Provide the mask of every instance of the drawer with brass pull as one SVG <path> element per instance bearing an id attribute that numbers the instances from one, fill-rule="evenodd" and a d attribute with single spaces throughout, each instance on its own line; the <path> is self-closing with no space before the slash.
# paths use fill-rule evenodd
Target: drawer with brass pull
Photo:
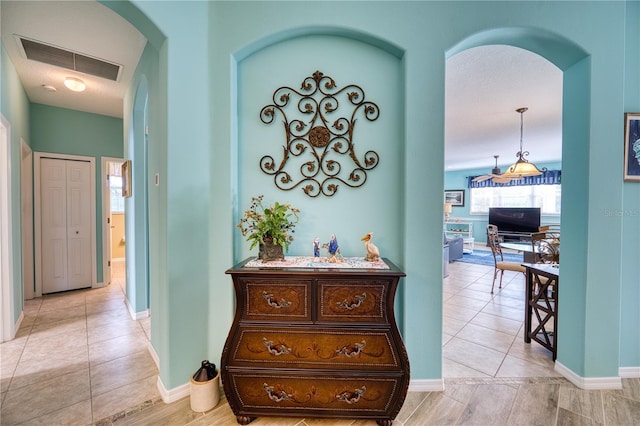
<path id="1" fill-rule="evenodd" d="M 397 377 L 341 377 L 337 375 L 283 374 L 256 374 L 232 372 L 229 377 L 233 398 L 239 401 L 253 413 L 259 414 L 262 409 L 270 411 L 277 408 L 279 415 L 294 413 L 301 415 L 300 410 L 315 413 L 320 416 L 336 416 L 353 417 L 355 413 L 373 418 L 384 415 L 390 405 L 400 396 L 401 392 Z"/>
<path id="2" fill-rule="evenodd" d="M 400 370 L 400 363 L 393 347 L 393 337 L 390 330 L 359 330 L 325 329 L 302 330 L 282 328 L 265 328 L 241 327 L 231 348 L 231 356 L 228 362 L 229 366 L 245 366 L 256 365 L 285 368 L 329 368 L 338 370 L 358 368 L 377 370 Z"/>
<path id="3" fill-rule="evenodd" d="M 307 280 L 245 279 L 240 284 L 244 289 L 246 297 L 245 309 L 243 313 L 243 319 L 248 320 L 307 321 L 311 321 L 311 282 Z"/>
<path id="4" fill-rule="evenodd" d="M 318 321 L 365 322 L 386 323 L 388 320 L 386 316 L 385 305 L 386 289 L 390 283 L 383 281 L 372 281 L 356 280 L 351 281 L 339 280 L 318 280 L 319 306 Z"/>

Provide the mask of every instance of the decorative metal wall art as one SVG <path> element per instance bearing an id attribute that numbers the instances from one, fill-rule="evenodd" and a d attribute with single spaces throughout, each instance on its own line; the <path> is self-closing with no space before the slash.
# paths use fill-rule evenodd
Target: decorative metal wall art
<path id="1" fill-rule="evenodd" d="M 285 140 L 282 159 L 277 163 L 272 155 L 264 155 L 260 161 L 260 167 L 263 172 L 274 177 L 274 183 L 279 189 L 290 190 L 299 186 L 309 197 L 316 197 L 320 195 L 331 196 L 337 192 L 340 182 L 354 188 L 361 187 L 366 182 L 367 172 L 375 168 L 379 162 L 379 155 L 373 150 L 366 151 L 363 157 L 359 158 L 355 151 L 354 138 L 356 116 L 360 111 L 368 121 L 375 121 L 379 116 L 379 107 L 374 103 L 365 99 L 364 89 L 353 83 L 339 90 L 334 80 L 318 70 L 304 79 L 299 90 L 286 86 L 276 89 L 273 94 L 273 103 L 262 108 L 260 115 L 261 121 L 266 124 L 273 123 L 278 112 L 282 115 Z M 291 117 L 286 114 L 290 109 Z"/>

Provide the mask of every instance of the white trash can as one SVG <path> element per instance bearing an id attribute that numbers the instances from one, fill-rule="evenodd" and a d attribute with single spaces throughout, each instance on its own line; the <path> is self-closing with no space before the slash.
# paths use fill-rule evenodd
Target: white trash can
<path id="1" fill-rule="evenodd" d="M 196 412 L 205 412 L 211 410 L 217 405 L 220 399 L 220 390 L 219 386 L 220 380 L 220 374 L 218 370 L 217 376 L 207 381 L 201 382 L 195 381 L 192 376 L 190 379 L 190 401 L 191 409 Z"/>

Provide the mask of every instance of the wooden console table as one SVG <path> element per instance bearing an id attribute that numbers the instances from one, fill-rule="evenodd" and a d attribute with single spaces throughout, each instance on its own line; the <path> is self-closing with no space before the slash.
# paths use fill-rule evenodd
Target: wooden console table
<path id="1" fill-rule="evenodd" d="M 552 352 L 552 359 L 556 361 L 557 351 L 557 333 L 558 325 L 557 321 L 559 284 L 559 266 L 548 264 L 533 264 L 525 263 L 526 271 L 526 294 L 525 333 L 524 338 L 525 342 L 529 343 L 534 340 Z M 538 324 L 533 328 L 532 321 L 533 314 L 536 318 Z"/>
<path id="2" fill-rule="evenodd" d="M 225 344 L 221 361 L 221 377 L 228 402 L 239 424 L 248 424 L 258 416 L 280 416 L 334 418 L 359 418 L 376 420 L 379 425 L 391 425 L 403 405 L 409 385 L 409 363 L 407 353 L 395 322 L 394 299 L 399 279 L 406 275 L 389 261 L 383 258 L 389 269 L 245 267 L 250 258 L 226 271 L 233 279 L 237 304 L 234 320 Z"/>

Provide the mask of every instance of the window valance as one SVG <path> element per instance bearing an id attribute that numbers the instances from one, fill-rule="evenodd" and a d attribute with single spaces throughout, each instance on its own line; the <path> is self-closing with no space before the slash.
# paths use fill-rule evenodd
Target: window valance
<path id="1" fill-rule="evenodd" d="M 502 187 L 513 186 L 538 185 L 552 185 L 561 183 L 561 170 L 545 170 L 542 175 L 525 177 L 519 180 L 511 180 L 510 182 L 502 184 L 493 182 L 492 179 L 488 179 L 481 182 L 475 182 L 472 180 L 478 176 L 468 176 L 468 188 Z"/>

